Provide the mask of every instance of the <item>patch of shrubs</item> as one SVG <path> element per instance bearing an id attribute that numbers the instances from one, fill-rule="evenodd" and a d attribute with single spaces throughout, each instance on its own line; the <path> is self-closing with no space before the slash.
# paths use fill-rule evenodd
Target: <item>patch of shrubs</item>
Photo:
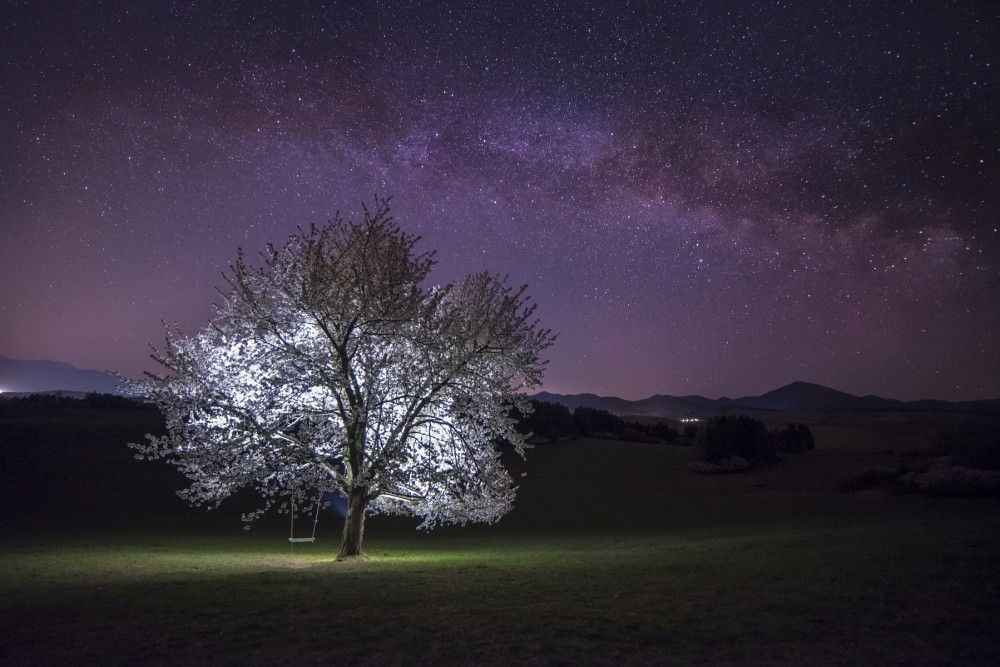
<path id="1" fill-rule="evenodd" d="M 742 472 L 750 469 L 751 465 L 747 460 L 739 456 L 733 456 L 716 462 L 712 462 L 697 460 L 689 463 L 689 468 L 691 471 L 703 474 L 718 474 Z"/>
<path id="2" fill-rule="evenodd" d="M 799 423 L 797 424 L 790 424 L 783 429 L 771 431 L 769 434 L 773 440 L 776 451 L 780 453 L 799 453 L 813 450 L 815 446 L 813 434 L 807 425 Z"/>
<path id="3" fill-rule="evenodd" d="M 814 449 L 814 437 L 806 424 L 794 424 L 778 430 L 769 431 L 760 420 L 744 415 L 710 418 L 698 428 L 694 441 L 699 450 L 699 459 L 688 465 L 692 471 L 706 474 L 739 472 L 778 460 L 782 454 L 804 452 Z"/>
<path id="4" fill-rule="evenodd" d="M 846 492 L 859 491 L 873 488 L 884 487 L 888 488 L 896 484 L 898 480 L 904 473 L 903 468 L 883 467 L 875 467 L 866 470 L 854 477 L 844 480 L 840 484 L 840 490 Z"/>
<path id="5" fill-rule="evenodd" d="M 699 449 L 703 460 L 708 463 L 719 464 L 723 461 L 738 457 L 752 465 L 772 462 L 776 457 L 776 447 L 765 426 L 761 421 L 747 416 L 740 415 L 720 417 L 709 419 L 702 424 L 696 436 L 695 444 Z"/>
<path id="6" fill-rule="evenodd" d="M 840 486 L 841 491 L 849 492 L 875 488 L 883 488 L 893 493 L 967 497 L 991 497 L 1000 496 L 1000 471 L 971 468 L 956 464 L 952 457 L 939 457 L 897 467 L 881 467 L 868 469 L 857 476 L 843 481 Z"/>
<path id="7" fill-rule="evenodd" d="M 963 467 L 987 470 L 1000 471 L 1000 425 L 995 421 L 978 420 L 970 418 L 942 433 L 932 452 L 939 457 L 949 456 L 955 464 Z"/>

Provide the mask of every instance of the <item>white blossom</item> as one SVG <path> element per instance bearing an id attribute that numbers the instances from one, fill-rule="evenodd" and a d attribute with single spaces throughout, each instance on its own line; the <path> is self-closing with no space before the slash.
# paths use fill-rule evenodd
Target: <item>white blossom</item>
<path id="1" fill-rule="evenodd" d="M 390 217 L 387 201 L 383 200 L 357 224 L 338 217 L 325 227 L 301 230 L 280 249 L 268 245 L 261 267 L 250 267 L 241 252 L 229 275 L 215 321 L 190 338 L 168 330 L 165 348 L 153 356 L 166 370 L 134 385 L 153 400 L 166 416 L 167 434 L 133 446 L 146 458 L 164 458 L 176 464 L 193 483 L 181 494 L 193 503 L 216 505 L 241 487 L 255 488 L 270 502 L 290 495 L 300 500 L 319 491 L 336 491 L 350 500 L 342 555 L 360 553 L 359 511 L 402 512 L 422 517 L 424 529 L 443 523 L 494 522 L 511 509 L 515 488 L 500 459 L 497 443 L 508 442 L 523 456 L 525 442 L 515 428 L 510 409 L 531 410 L 521 390 L 540 383 L 544 365 L 539 355 L 555 338 L 537 324 L 524 290 L 508 288 L 505 278 L 480 273 L 443 287 L 422 286 L 434 264 L 433 253 L 415 253 L 417 238 L 403 232 Z"/>

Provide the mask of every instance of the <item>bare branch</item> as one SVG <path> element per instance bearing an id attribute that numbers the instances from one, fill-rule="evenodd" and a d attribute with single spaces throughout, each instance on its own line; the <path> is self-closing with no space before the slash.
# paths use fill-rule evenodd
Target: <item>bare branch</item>
<path id="1" fill-rule="evenodd" d="M 510 407 L 523 404 L 519 389 L 540 382 L 546 362 L 540 357 L 555 337 L 539 326 L 524 286 L 511 288 L 505 277 L 477 274 L 443 287 L 422 286 L 435 263 L 434 252 L 416 252 L 417 237 L 404 232 L 390 215 L 388 199 L 377 199 L 360 222 L 346 222 L 338 215 L 325 226 L 300 229 L 281 247 L 266 246 L 259 267 L 249 266 L 241 249 L 229 270 L 215 320 L 191 338 L 167 329 L 165 348 L 152 354 L 167 372 L 148 376 L 132 388 L 153 399 L 166 416 L 168 435 L 135 446 L 145 457 L 170 459 L 192 482 L 183 495 L 193 502 L 215 504 L 242 487 L 256 488 L 266 499 L 318 489 L 338 491 L 363 511 L 407 512 L 424 518 L 423 527 L 470 521 L 495 521 L 510 509 L 515 486 L 500 461 L 497 443 L 504 440 L 523 453 L 525 444 L 509 416 Z"/>

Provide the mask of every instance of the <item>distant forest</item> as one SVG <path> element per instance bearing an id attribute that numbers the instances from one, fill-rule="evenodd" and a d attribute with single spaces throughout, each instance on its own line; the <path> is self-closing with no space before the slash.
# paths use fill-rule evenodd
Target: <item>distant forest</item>
<path id="1" fill-rule="evenodd" d="M 525 434 L 530 434 L 533 444 L 543 444 L 580 437 L 588 437 L 628 441 L 690 446 L 697 445 L 708 449 L 710 459 L 753 453 L 751 458 L 761 458 L 757 452 L 793 452 L 811 450 L 814 445 L 812 433 L 805 424 L 790 424 L 786 428 L 768 431 L 762 422 L 749 416 L 721 417 L 685 426 L 680 430 L 663 421 L 647 422 L 628 421 L 602 409 L 578 407 L 572 412 L 562 404 L 531 400 L 535 411 L 529 415 L 519 415 L 519 430 Z M 750 443 L 750 449 L 745 452 L 743 443 Z"/>
<path id="2" fill-rule="evenodd" d="M 0 415 L 4 415 L 4 410 L 11 411 L 34 408 L 118 408 L 141 409 L 156 409 L 152 405 L 135 399 L 115 394 L 91 392 L 81 397 L 56 393 L 40 392 L 20 395 L 0 394 Z"/>
<path id="3" fill-rule="evenodd" d="M 679 444 L 678 440 L 685 436 L 692 438 L 698 427 L 689 427 L 683 434 L 665 422 L 646 424 L 626 421 L 604 410 L 578 406 L 572 413 L 564 405 L 532 399 L 533 413 L 526 415 L 515 413 L 519 421 L 518 430 L 528 436 L 533 444 L 543 444 L 580 437 L 589 437 L 640 442 Z"/>

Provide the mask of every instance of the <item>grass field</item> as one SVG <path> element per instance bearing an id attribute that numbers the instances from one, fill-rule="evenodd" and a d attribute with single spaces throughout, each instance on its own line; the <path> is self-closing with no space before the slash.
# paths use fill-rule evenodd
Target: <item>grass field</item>
<path id="1" fill-rule="evenodd" d="M 367 562 L 335 563 L 339 527 L 335 516 L 323 517 L 316 545 L 287 545 L 284 519 L 274 516 L 247 533 L 240 529 L 237 506 L 213 515 L 187 509 L 165 496 L 180 483 L 163 464 L 132 462 L 122 443 L 147 426 L 142 417 L 116 414 L 101 420 L 69 413 L 47 417 L 43 426 L 27 418 L 0 420 L 5 493 L 0 585 L 0 664 L 733 664 L 998 664 L 1000 650 L 1000 500 L 837 493 L 838 478 L 862 464 L 858 454 L 821 441 L 819 450 L 746 475 L 701 477 L 685 470 L 689 450 L 664 446 L 585 440 L 541 446 L 515 467 L 521 486 L 516 509 L 497 525 L 415 532 L 409 519 L 373 517 L 368 521 Z M 70 491 L 43 481 L 74 479 Z M 85 450 L 67 458 L 66 446 L 75 442 Z"/>

